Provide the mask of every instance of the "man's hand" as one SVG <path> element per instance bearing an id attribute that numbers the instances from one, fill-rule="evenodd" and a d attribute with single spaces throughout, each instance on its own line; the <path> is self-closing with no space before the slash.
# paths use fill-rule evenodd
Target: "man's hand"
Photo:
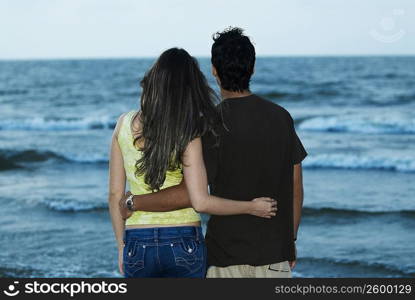
<path id="1" fill-rule="evenodd" d="M 296 263 L 296 259 L 293 261 L 289 261 L 289 263 L 291 270 L 295 268 Z M 296 244 L 295 247 L 295 256 L 297 259 L 297 253 Z"/>
<path id="2" fill-rule="evenodd" d="M 131 194 L 132 196 L 131 192 L 128 191 L 125 195 L 125 196 L 120 199 L 119 202 L 119 210 L 121 215 L 124 220 L 128 219 L 132 214 L 133 212 L 129 210 L 126 206 L 126 200 Z"/>

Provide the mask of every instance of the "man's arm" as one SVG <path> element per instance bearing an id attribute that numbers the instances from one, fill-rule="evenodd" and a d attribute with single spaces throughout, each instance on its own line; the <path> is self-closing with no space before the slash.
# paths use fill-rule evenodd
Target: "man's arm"
<path id="1" fill-rule="evenodd" d="M 293 189 L 294 211 L 294 239 L 296 239 L 298 230 L 300 223 L 301 219 L 301 215 L 303 203 L 304 192 L 303 191 L 302 168 L 301 163 L 294 165 L 293 180 Z"/>
<path id="2" fill-rule="evenodd" d="M 139 211 L 159 212 L 163 212 L 177 210 L 179 209 L 192 207 L 188 194 L 184 178 L 179 185 L 174 186 L 161 190 L 157 192 L 139 195 L 133 195 L 133 203 L 134 201 L 133 209 L 134 211 L 141 210 Z M 125 220 L 133 213 L 126 207 L 126 200 L 131 194 L 129 191 L 125 196 L 120 199 L 119 206 L 121 214 Z"/>
<path id="3" fill-rule="evenodd" d="M 182 182 L 178 185 L 167 188 L 154 193 L 150 193 L 141 195 L 134 195 L 134 211 L 138 210 L 142 211 L 159 212 L 163 212 L 175 210 L 192 207 L 188 194 L 184 178 L 183 178 Z"/>
<path id="4" fill-rule="evenodd" d="M 301 219 L 301 215 L 303 203 L 303 198 L 304 194 L 303 190 L 302 173 L 302 167 L 300 163 L 294 165 L 293 170 L 293 199 L 294 213 L 293 211 L 294 217 L 294 242 L 297 238 L 297 235 Z M 289 262 L 291 269 L 295 268 L 296 262 L 296 257 L 295 260 Z M 295 256 L 297 256 L 297 252 L 295 247 Z"/>

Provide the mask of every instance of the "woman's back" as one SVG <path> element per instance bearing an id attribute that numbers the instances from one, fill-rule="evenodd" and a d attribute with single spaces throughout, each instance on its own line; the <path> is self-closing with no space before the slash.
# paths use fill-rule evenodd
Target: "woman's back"
<path id="1" fill-rule="evenodd" d="M 152 192 L 151 190 L 144 181 L 144 175 L 136 176 L 136 163 L 143 153 L 134 145 L 134 137 L 132 131 L 132 121 L 137 112 L 133 111 L 130 111 L 122 117 L 118 135 L 118 142 L 122 153 L 126 177 L 128 181 L 131 193 L 135 195 L 147 194 Z M 153 212 L 135 211 L 126 221 L 126 225 L 170 225 L 196 222 L 200 221 L 200 215 L 192 208 L 188 208 L 167 212 Z M 182 169 L 178 169 L 174 171 L 167 171 L 165 182 L 159 189 L 163 189 L 180 184 L 183 178 Z"/>

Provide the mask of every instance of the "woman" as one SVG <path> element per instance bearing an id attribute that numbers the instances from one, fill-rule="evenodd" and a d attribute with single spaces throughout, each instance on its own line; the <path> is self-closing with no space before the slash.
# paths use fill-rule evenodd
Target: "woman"
<path id="1" fill-rule="evenodd" d="M 206 249 L 200 225 L 200 215 L 196 212 L 204 212 L 218 215 L 251 214 L 268 218 L 275 215 L 275 202 L 269 198 L 258 198 L 253 201 L 232 201 L 208 195 L 206 170 L 203 161 L 200 137 L 212 130 L 219 119 L 214 103 L 214 93 L 210 88 L 195 59 L 182 49 L 172 48 L 163 53 L 142 80 L 141 112 L 132 111 L 120 117 L 113 134 L 110 162 L 110 182 L 109 203 L 112 222 L 118 245 L 120 271 L 127 277 L 204 277 L 206 270 Z M 190 199 L 193 207 L 167 212 L 150 212 L 136 211 L 124 222 L 118 210 L 118 201 L 124 194 L 127 178 L 133 194 L 145 194 L 179 184 L 184 177 L 186 182 Z"/>

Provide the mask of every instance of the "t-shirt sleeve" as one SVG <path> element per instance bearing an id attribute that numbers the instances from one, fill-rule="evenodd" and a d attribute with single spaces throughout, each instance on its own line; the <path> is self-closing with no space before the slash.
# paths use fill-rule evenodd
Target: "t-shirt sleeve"
<path id="1" fill-rule="evenodd" d="M 293 133 L 294 139 L 293 143 L 292 160 L 293 165 L 301 163 L 305 158 L 307 155 L 307 153 L 304 147 L 295 130 L 294 128 Z"/>
<path id="2" fill-rule="evenodd" d="M 218 166 L 218 156 L 219 150 L 218 146 L 217 137 L 210 132 L 207 132 L 202 138 L 202 144 L 204 161 L 208 179 L 208 184 L 213 184 L 217 174 Z"/>
<path id="3" fill-rule="evenodd" d="M 301 163 L 304 160 L 308 153 L 306 151 L 300 139 L 297 134 L 295 129 L 294 122 L 291 116 L 289 114 L 290 123 L 292 132 L 291 136 L 293 140 L 292 141 L 292 156 L 291 154 L 292 159 L 292 163 L 293 165 Z"/>

